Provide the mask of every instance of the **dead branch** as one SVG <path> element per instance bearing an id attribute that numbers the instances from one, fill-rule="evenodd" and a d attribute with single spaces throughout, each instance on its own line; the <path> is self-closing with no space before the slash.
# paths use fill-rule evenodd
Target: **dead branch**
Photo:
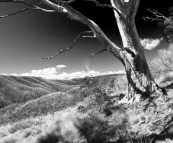
<path id="1" fill-rule="evenodd" d="M 101 50 L 90 55 L 90 57 L 94 56 L 105 51 L 107 51 L 107 49 L 105 48 Z"/>
<path id="2" fill-rule="evenodd" d="M 120 10 L 115 7 L 112 6 L 108 4 L 102 4 L 100 3 L 96 0 L 83 0 L 86 1 L 90 1 L 95 3 L 96 5 L 96 6 L 105 8 L 109 8 L 116 11 L 118 14 L 124 17 L 125 17 L 125 14 L 120 11 Z"/>
<path id="3" fill-rule="evenodd" d="M 57 53 L 51 57 L 45 58 L 41 58 L 44 59 L 52 59 L 58 55 L 71 49 L 72 49 L 80 37 L 81 38 L 85 38 L 87 35 L 91 38 L 96 38 L 95 35 L 94 36 L 92 31 L 86 31 L 84 32 L 83 32 L 79 34 L 78 35 L 73 42 L 70 47 L 63 49 L 62 49 Z M 93 36 L 91 36 L 92 33 Z"/>
<path id="4" fill-rule="evenodd" d="M 119 52 L 121 48 L 120 48 L 111 41 L 104 33 L 95 22 L 87 18 L 83 15 L 77 11 L 75 10 L 66 3 L 63 3 L 61 0 L 60 4 L 56 4 L 52 2 L 49 0 L 41 0 L 41 1 L 55 10 L 59 12 L 61 12 L 67 14 L 69 18 L 73 19 L 74 20 L 82 23 L 88 26 L 94 34 L 96 37 L 106 49 L 110 52 L 115 56 L 120 59 L 121 59 L 120 54 L 119 56 Z"/>
<path id="5" fill-rule="evenodd" d="M 65 3 L 67 4 L 77 1 L 75 0 L 63 1 L 64 0 L 55 0 L 55 2 L 60 3 Z"/>
<path id="6" fill-rule="evenodd" d="M 126 15 L 124 14 L 120 11 L 120 10 L 115 7 L 112 6 L 108 4 L 102 4 L 100 3 L 96 0 L 83 0 L 86 1 L 90 1 L 95 3 L 96 5 L 96 6 L 104 8 L 109 8 L 116 11 L 119 15 L 124 16 Z M 73 2 L 77 0 L 62 1 L 64 0 L 56 0 L 57 3 L 63 4 L 64 3 L 68 4 Z"/>
<path id="7" fill-rule="evenodd" d="M 151 10 L 150 8 L 146 9 L 154 15 L 151 17 L 147 16 L 142 18 L 145 20 L 156 21 L 158 21 L 163 20 L 168 18 L 166 17 L 160 13 L 156 10 Z"/>
<path id="8" fill-rule="evenodd" d="M 10 2 L 21 3 L 26 5 L 30 7 L 28 8 L 24 8 L 21 10 L 14 12 L 13 13 L 1 16 L 0 17 L 1 18 L 5 18 L 11 16 L 13 16 L 20 13 L 24 12 L 28 10 L 39 10 L 45 12 L 57 12 L 54 10 L 48 10 L 35 5 L 34 5 L 22 0 L 0 0 L 0 2 Z"/>

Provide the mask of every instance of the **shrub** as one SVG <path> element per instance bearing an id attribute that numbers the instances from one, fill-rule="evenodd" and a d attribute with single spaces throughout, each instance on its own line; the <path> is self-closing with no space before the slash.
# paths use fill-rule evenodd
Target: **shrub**
<path id="1" fill-rule="evenodd" d="M 82 109 L 86 108 L 86 110 L 91 109 L 93 113 L 94 112 L 104 112 L 107 107 L 107 106 L 112 105 L 112 100 L 110 95 L 110 91 L 105 88 L 101 86 L 101 82 L 102 82 L 101 80 L 97 81 L 94 77 L 90 76 L 90 77 L 88 76 L 84 78 L 82 84 L 80 88 L 81 90 L 81 95 L 85 97 L 86 97 L 86 104 L 84 108 Z"/>
<path id="2" fill-rule="evenodd" d="M 155 78 L 159 78 L 160 76 L 164 76 L 168 73 L 172 72 L 173 70 L 173 44 L 169 44 L 171 45 L 167 48 L 169 49 L 163 49 L 158 51 L 158 56 L 156 57 L 149 63 L 150 69 L 154 77 Z"/>
<path id="3" fill-rule="evenodd" d="M 118 75 L 114 80 L 113 78 L 112 85 L 113 83 L 113 88 L 111 88 L 112 92 L 115 94 L 121 94 L 121 93 L 125 94 L 127 91 L 128 83 L 126 75 Z"/>

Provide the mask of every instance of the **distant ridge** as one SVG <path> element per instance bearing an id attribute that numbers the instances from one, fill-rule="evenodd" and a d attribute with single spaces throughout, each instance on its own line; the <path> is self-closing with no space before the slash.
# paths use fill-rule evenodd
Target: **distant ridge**
<path id="1" fill-rule="evenodd" d="M 44 95 L 59 91 L 68 87 L 70 86 L 64 83 L 46 79 L 37 77 L 33 77 L 15 76 L 5 76 L 0 75 L 0 108 L 16 103 L 23 103 L 40 97 Z"/>
<path id="2" fill-rule="evenodd" d="M 12 76 L 5 76 L 0 75 L 0 124 L 2 124 L 12 122 L 16 122 L 16 121 L 30 117 L 40 116 L 41 115 L 45 115 L 49 113 L 52 113 L 58 110 L 61 110 L 74 105 L 78 102 L 84 99 L 80 93 L 80 92 L 79 88 L 83 80 L 83 78 L 77 78 L 69 80 L 56 80 L 45 79 L 40 77 Z M 94 77 L 97 82 L 99 82 L 100 78 L 103 77 L 103 81 L 101 82 L 101 86 L 108 86 L 116 81 L 117 77 L 123 75 L 121 74 L 109 74 L 111 75 L 97 76 Z"/>

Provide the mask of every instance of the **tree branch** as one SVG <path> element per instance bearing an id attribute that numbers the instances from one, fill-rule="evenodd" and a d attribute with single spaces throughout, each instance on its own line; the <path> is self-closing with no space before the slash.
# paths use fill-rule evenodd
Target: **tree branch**
<path id="1" fill-rule="evenodd" d="M 82 23 L 88 26 L 94 34 L 96 37 L 106 49 L 110 52 L 115 56 L 120 59 L 121 59 L 120 55 L 119 54 L 120 48 L 116 45 L 110 40 L 109 39 L 99 27 L 96 23 L 91 20 L 87 18 L 83 15 L 77 11 L 75 10 L 67 4 L 62 2 L 62 0 L 60 3 L 56 4 L 48 0 L 41 0 L 41 1 L 55 10 L 59 12 L 61 12 L 67 14 L 69 18 L 73 19 L 74 20 Z"/>
<path id="2" fill-rule="evenodd" d="M 46 12 L 57 12 L 54 10 L 48 10 L 35 5 L 33 5 L 29 3 L 22 0 L 0 0 L 0 2 L 9 2 L 22 3 L 30 7 L 31 8 L 23 8 L 23 9 L 16 12 L 13 12 L 13 13 L 1 16 L 0 17 L 1 18 L 5 18 L 11 16 L 13 16 L 20 13 L 24 12 L 28 10 L 40 10 Z"/>
<path id="3" fill-rule="evenodd" d="M 145 20 L 155 21 L 159 21 L 165 19 L 167 19 L 167 17 L 166 17 L 160 13 L 156 10 L 151 10 L 150 8 L 146 9 L 154 15 L 153 17 L 149 17 L 147 16 L 142 18 Z"/>
<path id="4" fill-rule="evenodd" d="M 83 0 L 86 1 L 90 1 L 95 3 L 96 5 L 96 6 L 105 8 L 109 8 L 116 11 L 118 14 L 124 17 L 126 15 L 124 13 L 117 8 L 112 6 L 113 5 L 106 4 L 102 4 L 100 3 L 96 0 Z"/>
<path id="5" fill-rule="evenodd" d="M 57 53 L 51 57 L 45 58 L 41 58 L 44 59 L 52 59 L 58 55 L 71 49 L 72 49 L 80 37 L 81 38 L 89 37 L 92 38 L 96 38 L 95 35 L 94 36 L 92 31 L 86 31 L 84 32 L 83 32 L 79 34 L 78 35 L 73 42 L 70 47 L 60 50 L 61 51 Z M 91 36 L 92 33 L 93 36 Z"/>
<path id="6" fill-rule="evenodd" d="M 139 3 L 140 0 L 127 0 L 129 1 L 121 0 L 109 0 L 111 1 L 111 5 L 123 13 L 124 17 L 123 18 L 133 19 L 135 16 L 136 15 Z M 115 12 L 117 12 L 116 10 Z M 119 16 L 121 16 L 120 14 Z"/>
<path id="7" fill-rule="evenodd" d="M 107 49 L 105 48 L 101 50 L 90 55 L 90 57 L 94 56 L 105 51 L 107 51 Z"/>
<path id="8" fill-rule="evenodd" d="M 67 4 L 77 1 L 75 0 L 64 1 L 62 0 L 54 0 L 58 3 L 65 3 Z"/>

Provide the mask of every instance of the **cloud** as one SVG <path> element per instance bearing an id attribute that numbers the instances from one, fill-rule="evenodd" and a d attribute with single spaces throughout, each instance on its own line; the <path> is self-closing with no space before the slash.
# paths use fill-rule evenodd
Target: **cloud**
<path id="1" fill-rule="evenodd" d="M 125 74 L 125 71 L 122 70 L 118 71 L 113 71 L 115 72 L 111 71 L 102 73 L 98 71 L 90 70 L 92 71 L 87 72 L 83 71 L 79 71 L 71 73 L 67 74 L 69 73 L 63 72 L 63 73 L 58 75 L 58 79 L 67 79 L 68 80 L 76 78 L 83 78 L 87 76 L 92 76 L 90 75 L 94 76 L 98 76 L 112 74 Z"/>
<path id="2" fill-rule="evenodd" d="M 144 48 L 144 49 L 149 50 L 151 50 L 158 46 L 163 39 L 164 38 L 156 39 L 144 38 L 146 39 L 140 39 L 141 43 Z"/>
<path id="3" fill-rule="evenodd" d="M 100 72 L 92 70 L 90 72 L 80 71 L 75 72 L 71 73 L 67 74 L 69 73 L 63 72 L 63 73 L 58 75 L 58 79 L 67 79 L 80 78 L 84 78 L 85 76 L 89 76 L 90 75 L 95 76 L 100 75 Z"/>
<path id="4" fill-rule="evenodd" d="M 56 68 L 54 67 L 50 67 L 52 68 L 46 68 L 38 70 L 32 70 L 31 72 L 27 73 L 23 73 L 17 76 L 33 76 L 37 77 L 50 78 L 51 79 L 56 78 L 58 73 Z"/>
<path id="5" fill-rule="evenodd" d="M 59 70 L 62 68 L 68 67 L 64 65 L 57 65 L 56 68 Z"/>
<path id="6" fill-rule="evenodd" d="M 112 71 L 106 72 L 100 73 L 102 72 L 92 70 L 88 72 L 82 71 L 77 71 L 72 73 L 68 73 L 64 72 L 60 74 L 58 74 L 57 68 L 53 67 L 49 68 L 47 68 L 36 70 L 32 70 L 31 72 L 19 74 L 15 74 L 15 73 L 9 75 L 18 76 L 27 76 L 40 77 L 48 79 L 59 79 L 63 80 L 64 79 L 69 80 L 75 78 L 84 78 L 84 77 L 92 75 L 93 76 L 97 76 L 111 74 L 125 74 L 125 71 L 122 70 L 118 71 Z M 4 73 L 3 75 L 8 75 Z"/>

